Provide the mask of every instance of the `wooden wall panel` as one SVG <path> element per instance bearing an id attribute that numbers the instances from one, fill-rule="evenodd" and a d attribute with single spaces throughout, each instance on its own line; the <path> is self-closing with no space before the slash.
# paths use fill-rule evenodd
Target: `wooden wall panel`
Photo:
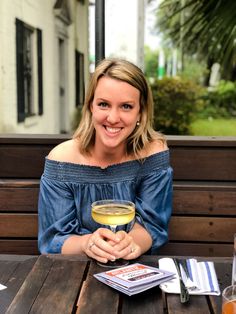
<path id="1" fill-rule="evenodd" d="M 213 183 L 209 184 L 200 184 L 184 182 L 182 184 L 177 182 L 174 186 L 173 201 L 173 214 L 184 214 L 189 215 L 193 214 L 195 215 L 224 216 L 228 215 L 233 216 L 236 214 L 236 184 L 231 183 L 218 185 Z"/>
<path id="2" fill-rule="evenodd" d="M 236 148 L 227 147 L 221 148 L 204 148 L 204 149 L 196 147 L 186 148 L 177 148 L 170 146 L 171 160 L 171 164 L 174 170 L 174 180 L 192 180 L 201 181 L 205 180 L 210 181 L 236 181 Z"/>
<path id="3" fill-rule="evenodd" d="M 0 253 L 3 254 L 16 254 L 33 255 L 37 255 L 39 254 L 38 247 L 37 239 L 23 239 L 25 240 L 19 239 L 0 239 Z"/>
<path id="4" fill-rule="evenodd" d="M 0 214 L 0 229 L 1 231 L 0 236 L 3 238 L 13 238 L 17 237 L 22 238 L 37 238 L 38 232 L 38 215 L 36 214 Z"/>
<path id="5" fill-rule="evenodd" d="M 233 242 L 233 236 L 236 230 L 236 217 L 232 218 L 224 217 L 226 218 L 210 217 L 181 217 L 175 216 L 171 218 L 169 229 L 169 236 L 170 240 L 192 242 L 218 242 L 216 243 L 229 242 L 227 243 Z"/>
<path id="6" fill-rule="evenodd" d="M 2 189 L 0 185 L 0 212 L 33 212 L 37 213 L 38 209 L 38 199 L 39 187 L 35 188 L 36 187 L 26 188 L 17 188 L 11 187 L 3 188 Z"/>

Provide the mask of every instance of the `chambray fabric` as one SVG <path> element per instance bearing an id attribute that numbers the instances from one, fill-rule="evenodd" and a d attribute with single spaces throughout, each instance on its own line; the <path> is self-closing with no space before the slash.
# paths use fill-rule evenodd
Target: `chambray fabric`
<path id="1" fill-rule="evenodd" d="M 91 219 L 91 205 L 93 201 L 104 199 L 112 199 L 129 200 L 135 203 L 136 209 L 136 215 L 135 220 L 145 227 L 150 234 L 153 240 L 152 247 L 149 253 L 156 254 L 159 247 L 163 245 L 168 239 L 168 224 L 172 210 L 172 169 L 169 163 L 169 150 L 167 150 L 148 157 L 143 161 L 134 160 L 102 168 L 94 166 L 90 166 L 50 160 L 46 158 L 44 172 L 41 178 L 38 209 L 39 215 L 39 229 L 38 242 L 40 253 L 60 253 L 64 241 L 73 234 L 81 235 L 91 233 L 101 226 Z M 128 231 L 132 228 L 134 222 L 118 228 Z"/>

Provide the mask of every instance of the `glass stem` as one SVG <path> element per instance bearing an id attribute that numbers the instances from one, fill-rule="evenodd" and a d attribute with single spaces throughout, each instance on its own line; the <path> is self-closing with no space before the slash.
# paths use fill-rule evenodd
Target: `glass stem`
<path id="1" fill-rule="evenodd" d="M 116 233 L 116 229 L 117 225 L 110 225 L 110 228 L 113 233 Z"/>

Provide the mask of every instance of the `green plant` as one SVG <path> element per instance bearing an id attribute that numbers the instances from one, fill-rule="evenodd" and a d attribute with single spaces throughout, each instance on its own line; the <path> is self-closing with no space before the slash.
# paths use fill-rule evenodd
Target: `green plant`
<path id="1" fill-rule="evenodd" d="M 218 86 L 212 89 L 206 89 L 202 99 L 203 99 L 204 103 L 202 110 L 198 113 L 199 118 L 227 118 L 236 117 L 236 84 L 230 81 L 221 81 Z"/>
<path id="2" fill-rule="evenodd" d="M 158 61 L 158 51 L 155 51 L 151 50 L 151 48 L 147 46 L 145 46 L 145 75 L 150 78 L 151 77 L 157 77 Z"/>
<path id="3" fill-rule="evenodd" d="M 151 86 L 153 94 L 154 102 L 154 128 L 166 134 L 174 134 L 176 135 L 181 134 L 185 135 L 190 133 L 190 124 L 194 119 L 199 105 L 200 107 L 199 97 L 201 90 L 200 86 L 191 81 L 187 80 L 183 80 L 179 78 L 167 78 L 167 77 L 161 80 L 156 80 Z"/>
<path id="4" fill-rule="evenodd" d="M 178 74 L 181 78 L 185 80 L 189 80 L 193 81 L 197 84 L 203 85 L 204 83 L 205 78 L 208 73 L 208 71 L 204 62 L 200 62 L 194 56 L 188 57 L 190 56 L 185 56 L 184 62 L 184 66 L 183 70 L 178 73 Z"/>
<path id="5" fill-rule="evenodd" d="M 190 56 L 196 54 L 199 60 L 207 60 L 212 64 L 218 61 L 222 66 L 222 77 L 235 80 L 235 60 L 236 54 L 235 45 L 236 29 L 235 25 L 236 11 L 236 2 L 231 0 L 226 0 L 222 1 L 216 0 L 203 0 L 199 1 L 187 0 L 178 1 L 162 0 L 157 13 L 156 23 L 159 29 L 165 36 L 169 38 L 175 47 L 182 47 L 182 52 Z"/>

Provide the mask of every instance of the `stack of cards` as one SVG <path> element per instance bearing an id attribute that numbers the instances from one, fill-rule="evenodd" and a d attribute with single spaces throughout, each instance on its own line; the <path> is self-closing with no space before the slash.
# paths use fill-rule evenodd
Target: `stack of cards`
<path id="1" fill-rule="evenodd" d="M 93 276 L 100 281 L 126 294 L 130 296 L 141 292 L 158 285 L 174 277 L 174 273 L 157 268 L 137 263 L 127 266 L 107 271 L 96 274 Z"/>

